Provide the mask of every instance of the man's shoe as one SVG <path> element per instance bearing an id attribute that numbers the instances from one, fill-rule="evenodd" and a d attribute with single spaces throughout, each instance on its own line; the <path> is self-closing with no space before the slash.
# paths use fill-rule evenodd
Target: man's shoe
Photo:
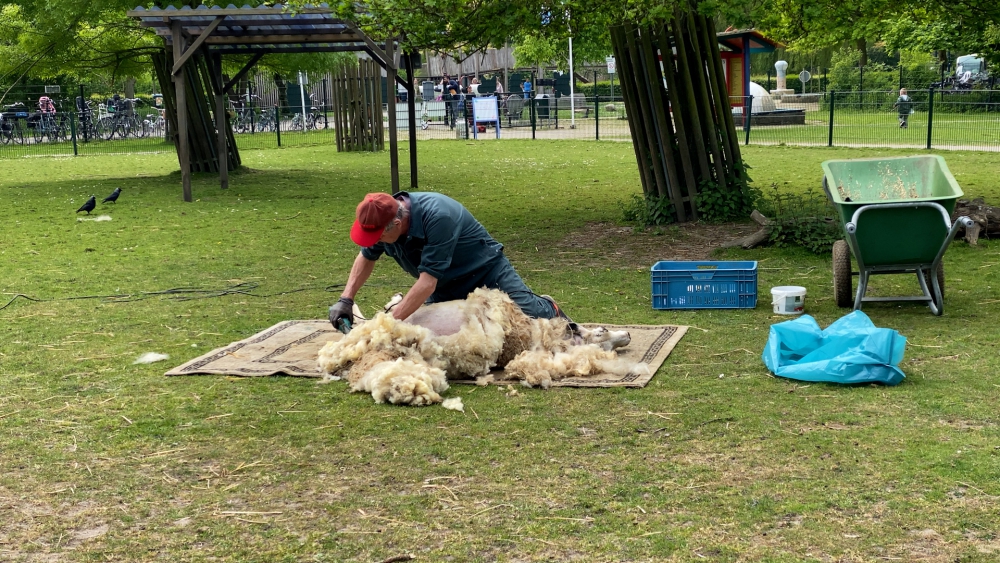
<path id="1" fill-rule="evenodd" d="M 568 321 L 569 323 L 574 324 L 573 322 L 561 309 L 552 297 L 547 295 L 540 295 L 541 298 L 545 299 L 551 303 L 556 313 L 556 316 L 564 319 Z"/>

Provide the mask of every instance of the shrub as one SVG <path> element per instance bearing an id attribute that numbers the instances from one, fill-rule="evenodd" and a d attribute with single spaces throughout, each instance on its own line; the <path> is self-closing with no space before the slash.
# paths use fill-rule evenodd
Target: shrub
<path id="1" fill-rule="evenodd" d="M 769 236 L 769 242 L 778 247 L 798 245 L 818 254 L 830 252 L 834 242 L 842 238 L 841 227 L 835 210 L 825 195 L 809 188 L 805 194 L 780 194 L 776 185 L 772 184 L 770 193 L 760 199 L 760 211 L 766 216 L 772 219 Z"/>
<path id="2" fill-rule="evenodd" d="M 622 218 L 624 222 L 643 228 L 650 226 L 659 226 L 669 224 L 675 221 L 674 207 L 668 196 L 646 196 L 635 194 L 630 199 L 618 204 L 622 212 Z"/>
<path id="3" fill-rule="evenodd" d="M 745 219 L 752 213 L 761 195 L 760 191 L 751 185 L 751 180 L 747 173 L 748 165 L 741 164 L 736 172 L 737 178 L 732 186 L 721 186 L 714 182 L 702 181 L 699 186 L 698 201 L 698 210 L 700 219 L 710 222 L 721 222 Z"/>

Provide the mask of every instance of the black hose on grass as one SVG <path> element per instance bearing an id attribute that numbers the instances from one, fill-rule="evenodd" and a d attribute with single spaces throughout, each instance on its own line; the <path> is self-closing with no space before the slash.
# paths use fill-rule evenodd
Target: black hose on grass
<path id="1" fill-rule="evenodd" d="M 220 289 L 206 289 L 187 287 L 172 288 L 164 290 L 131 294 L 98 295 L 78 296 L 45 299 L 37 298 L 24 294 L 16 294 L 4 305 L 0 307 L 0 311 L 10 306 L 19 298 L 35 302 L 46 302 L 91 299 L 99 299 L 112 303 L 140 301 L 155 296 L 166 296 L 170 299 L 180 301 L 220 297 L 228 295 L 241 295 L 264 298 L 320 289 L 327 292 L 333 292 L 344 287 L 343 283 L 332 284 L 324 287 L 305 287 L 292 290 L 265 294 L 256 294 L 252 292 L 260 287 L 257 282 L 245 282 Z"/>

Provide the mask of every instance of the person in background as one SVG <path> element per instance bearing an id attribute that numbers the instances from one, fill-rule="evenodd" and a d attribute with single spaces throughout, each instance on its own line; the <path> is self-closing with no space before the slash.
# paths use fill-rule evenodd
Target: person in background
<path id="1" fill-rule="evenodd" d="M 473 96 L 479 96 L 479 88 L 481 83 L 478 77 L 474 77 L 471 82 L 470 88 L 470 94 Z"/>
<path id="2" fill-rule="evenodd" d="M 530 78 L 526 78 L 522 85 L 522 89 L 525 100 L 530 99 L 531 95 L 532 85 Z"/>
<path id="3" fill-rule="evenodd" d="M 498 98 L 502 98 L 504 93 L 504 89 L 502 81 L 499 76 L 498 78 L 497 76 L 496 83 L 496 88 L 495 92 Z"/>
<path id="4" fill-rule="evenodd" d="M 450 79 L 449 75 L 445 74 L 440 84 L 441 94 L 441 100 L 445 102 L 445 124 L 453 128 L 455 119 L 454 108 L 452 100 L 454 100 L 451 85 L 454 81 Z"/>
<path id="5" fill-rule="evenodd" d="M 907 94 L 907 90 L 905 88 L 900 89 L 899 96 L 893 107 L 898 109 L 899 127 L 904 129 L 908 128 L 908 118 L 912 110 L 913 102 L 911 98 Z"/>

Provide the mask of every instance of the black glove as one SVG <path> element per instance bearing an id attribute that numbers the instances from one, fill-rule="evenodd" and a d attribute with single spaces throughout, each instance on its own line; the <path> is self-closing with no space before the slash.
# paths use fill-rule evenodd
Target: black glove
<path id="1" fill-rule="evenodd" d="M 329 319 L 334 328 L 339 330 L 338 321 L 345 318 L 349 324 L 353 324 L 353 310 L 354 300 L 346 297 L 340 297 L 337 303 L 329 307 Z"/>

